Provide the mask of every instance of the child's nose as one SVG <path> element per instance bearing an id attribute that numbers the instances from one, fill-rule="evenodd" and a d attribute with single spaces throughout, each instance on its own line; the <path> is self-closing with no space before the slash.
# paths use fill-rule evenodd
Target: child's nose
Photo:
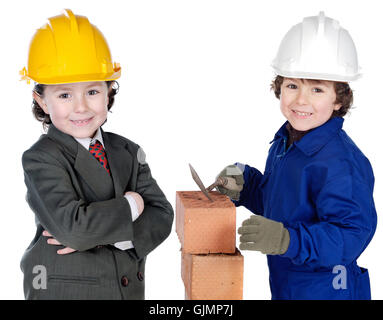
<path id="1" fill-rule="evenodd" d="M 308 104 L 308 92 L 305 90 L 301 90 L 303 89 L 299 90 L 297 98 L 297 102 L 299 105 L 303 105 Z"/>
<path id="2" fill-rule="evenodd" d="M 87 108 L 87 102 L 85 97 L 83 96 L 78 96 L 75 102 L 75 107 L 74 105 L 75 112 L 80 112 L 78 113 L 85 111 Z"/>

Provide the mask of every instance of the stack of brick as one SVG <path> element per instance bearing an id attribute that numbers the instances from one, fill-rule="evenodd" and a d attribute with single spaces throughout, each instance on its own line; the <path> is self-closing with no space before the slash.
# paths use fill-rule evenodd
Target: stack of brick
<path id="1" fill-rule="evenodd" d="M 217 192 L 208 193 L 214 201 L 210 201 L 199 191 L 176 191 L 176 231 L 182 247 L 181 275 L 185 286 L 185 298 L 193 300 L 239 300 L 243 298 L 243 257 L 235 245 L 236 239 L 236 208 L 229 198 Z"/>

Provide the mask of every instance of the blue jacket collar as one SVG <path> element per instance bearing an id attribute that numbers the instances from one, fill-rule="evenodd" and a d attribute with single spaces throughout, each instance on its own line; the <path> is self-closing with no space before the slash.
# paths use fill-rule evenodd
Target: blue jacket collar
<path id="1" fill-rule="evenodd" d="M 344 119 L 340 117 L 336 117 L 329 120 L 325 123 L 309 132 L 305 135 L 299 141 L 294 143 L 302 152 L 309 156 L 310 156 L 320 150 L 324 145 L 328 143 L 333 136 L 342 129 Z M 287 139 L 287 131 L 286 126 L 288 122 L 286 121 L 274 136 L 274 140 L 270 142 L 270 143 L 280 138 Z"/>

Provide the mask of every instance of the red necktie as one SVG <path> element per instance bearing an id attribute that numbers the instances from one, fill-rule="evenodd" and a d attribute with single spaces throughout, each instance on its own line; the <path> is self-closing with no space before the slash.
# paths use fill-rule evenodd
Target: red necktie
<path id="1" fill-rule="evenodd" d="M 90 145 L 89 148 L 89 150 L 91 153 L 101 164 L 107 171 L 110 175 L 110 172 L 106 155 L 105 151 L 101 143 L 100 143 L 97 139 L 95 143 Z"/>

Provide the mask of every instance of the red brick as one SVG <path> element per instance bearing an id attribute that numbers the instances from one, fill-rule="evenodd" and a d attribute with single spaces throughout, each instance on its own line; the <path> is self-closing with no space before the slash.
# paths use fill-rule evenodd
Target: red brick
<path id="1" fill-rule="evenodd" d="M 213 203 L 205 197 L 201 191 L 177 191 L 176 196 L 176 231 L 182 247 L 183 251 L 187 253 L 235 253 L 236 229 L 236 211 L 235 206 L 228 197 L 217 192 L 210 192 L 209 194 L 214 201 Z"/>
<path id="2" fill-rule="evenodd" d="M 244 258 L 238 250 L 233 254 L 190 254 L 182 252 L 181 274 L 185 287 L 185 299 L 196 300 L 243 300 L 243 278 Z"/>

